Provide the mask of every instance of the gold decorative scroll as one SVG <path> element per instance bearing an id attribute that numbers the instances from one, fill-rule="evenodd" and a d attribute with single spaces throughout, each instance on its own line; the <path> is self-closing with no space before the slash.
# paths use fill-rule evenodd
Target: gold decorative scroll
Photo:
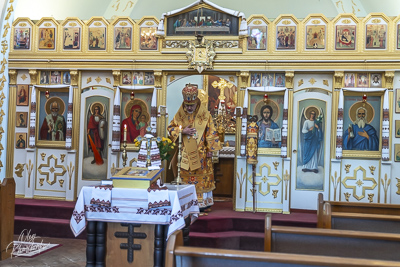
<path id="1" fill-rule="evenodd" d="M 24 170 L 25 163 L 18 163 L 15 167 L 15 171 L 16 169 L 15 173 L 17 176 L 18 177 L 23 177 L 22 174 L 22 173 Z"/>
<path id="2" fill-rule="evenodd" d="M 381 177 L 381 183 L 384 190 L 384 202 L 386 205 L 387 201 L 387 194 L 391 180 L 392 179 L 388 179 L 387 174 L 385 174 L 385 178 L 383 180 Z"/>
<path id="3" fill-rule="evenodd" d="M 349 173 L 349 169 L 350 171 L 351 164 L 347 164 L 346 163 L 345 168 L 346 173 Z"/>
<path id="4" fill-rule="evenodd" d="M 71 161 L 69 166 L 67 166 L 67 167 L 69 179 L 69 190 L 71 190 L 72 176 L 74 172 L 75 168 L 76 167 L 72 165 L 72 163 Z"/>
<path id="5" fill-rule="evenodd" d="M 29 158 L 29 163 L 27 164 L 28 178 L 28 188 L 30 188 L 31 172 L 32 174 L 33 169 L 33 165 L 30 159 Z"/>
<path id="6" fill-rule="evenodd" d="M 375 166 L 369 166 L 370 171 L 373 176 L 374 174 L 374 172 L 376 168 Z"/>
<path id="7" fill-rule="evenodd" d="M 241 168 L 240 173 L 240 177 L 238 172 L 237 171 L 236 176 L 239 182 L 240 187 L 239 188 L 239 198 L 242 198 L 242 190 L 243 184 L 245 180 L 245 175 L 243 175 L 243 168 Z"/>
<path id="8" fill-rule="evenodd" d="M 331 176 L 331 180 L 334 188 L 334 201 L 336 201 L 336 195 L 338 186 L 340 183 L 340 178 L 341 180 L 340 175 L 338 178 L 337 175 L 337 171 L 335 171 L 335 177 Z"/>
<path id="9" fill-rule="evenodd" d="M 288 172 L 288 170 L 286 170 L 284 176 L 283 174 L 283 179 L 285 183 L 285 200 L 287 200 L 288 192 L 288 185 L 290 180 L 290 176 Z"/>
<path id="10" fill-rule="evenodd" d="M 279 163 L 280 162 L 277 161 L 273 162 L 273 164 L 276 171 L 278 166 L 279 166 Z"/>

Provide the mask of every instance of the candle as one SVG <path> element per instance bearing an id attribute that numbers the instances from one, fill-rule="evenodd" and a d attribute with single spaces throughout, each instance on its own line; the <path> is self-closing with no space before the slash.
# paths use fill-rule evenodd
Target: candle
<path id="1" fill-rule="evenodd" d="M 127 130 L 127 126 L 128 125 L 124 124 L 124 142 L 126 142 Z"/>
<path id="2" fill-rule="evenodd" d="M 181 144 L 182 140 L 182 127 L 180 124 L 179 129 L 179 144 Z"/>

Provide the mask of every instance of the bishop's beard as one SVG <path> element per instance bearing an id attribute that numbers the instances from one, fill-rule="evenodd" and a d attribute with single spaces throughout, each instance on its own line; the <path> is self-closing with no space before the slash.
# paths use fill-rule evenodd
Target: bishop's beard
<path id="1" fill-rule="evenodd" d="M 57 117 L 58 115 L 58 113 L 57 112 L 53 112 L 51 113 L 53 117 Z"/>
<path id="2" fill-rule="evenodd" d="M 366 119 L 364 118 L 357 118 L 355 122 L 355 124 L 357 124 L 360 129 L 361 127 L 361 129 L 365 127 L 366 123 Z"/>

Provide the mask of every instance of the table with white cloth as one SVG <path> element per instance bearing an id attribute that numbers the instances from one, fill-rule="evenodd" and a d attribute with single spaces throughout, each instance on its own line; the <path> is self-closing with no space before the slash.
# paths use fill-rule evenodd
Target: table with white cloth
<path id="1" fill-rule="evenodd" d="M 70 222 L 71 229 L 76 237 L 87 227 L 87 266 L 116 266 L 122 264 L 121 266 L 163 266 L 164 262 L 166 241 L 173 232 L 189 226 L 198 217 L 199 209 L 194 185 L 167 185 L 170 203 L 172 205 L 148 209 L 148 191 L 144 189 L 113 188 L 111 196 L 111 207 L 90 204 L 93 187 L 83 187 L 80 193 Z M 147 257 L 133 255 L 140 252 L 150 253 L 155 258 L 146 260 L 146 265 L 138 262 Z M 111 241 L 118 243 L 112 250 Z"/>

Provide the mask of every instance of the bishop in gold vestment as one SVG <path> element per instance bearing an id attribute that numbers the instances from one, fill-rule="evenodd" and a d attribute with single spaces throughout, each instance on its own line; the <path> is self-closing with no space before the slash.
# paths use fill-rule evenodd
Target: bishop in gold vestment
<path id="1" fill-rule="evenodd" d="M 204 208 L 213 205 L 213 201 L 212 192 L 215 188 L 214 176 L 212 158 L 212 152 L 220 150 L 222 147 L 216 130 L 212 118 L 205 105 L 201 104 L 198 94 L 197 85 L 188 84 L 182 91 L 184 101 L 168 127 L 168 131 L 173 142 L 177 140 L 179 136 L 179 126 L 182 126 L 182 151 L 181 170 L 180 174 L 183 181 L 189 184 L 193 184 L 196 186 L 197 196 L 200 208 Z"/>

